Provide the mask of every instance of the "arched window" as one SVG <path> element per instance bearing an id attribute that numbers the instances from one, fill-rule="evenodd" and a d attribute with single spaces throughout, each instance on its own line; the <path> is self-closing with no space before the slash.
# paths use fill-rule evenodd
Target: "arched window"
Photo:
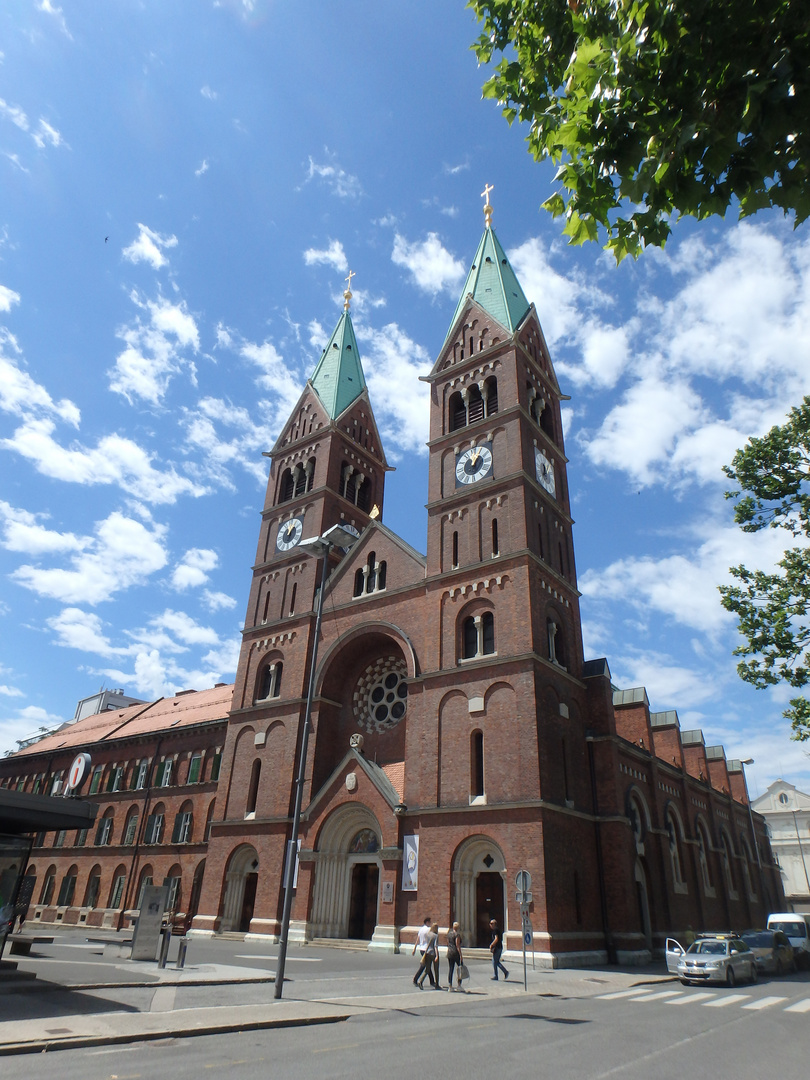
<path id="1" fill-rule="evenodd" d="M 41 905 L 47 906 L 51 904 L 55 887 L 56 869 L 55 865 L 50 865 L 47 870 L 44 878 L 39 901 Z"/>
<path id="2" fill-rule="evenodd" d="M 253 763 L 248 791 L 245 814 L 246 818 L 255 816 L 258 792 L 261 773 L 261 763 L 260 759 L 256 759 Z"/>
<path id="3" fill-rule="evenodd" d="M 156 845 L 162 843 L 165 814 L 165 808 L 162 803 L 158 803 L 152 812 L 147 818 L 146 826 L 144 834 L 144 844 L 149 845 Z"/>
<path id="4" fill-rule="evenodd" d="M 484 796 L 484 743 L 482 730 L 472 731 L 471 740 L 470 795 L 473 800 Z"/>
<path id="5" fill-rule="evenodd" d="M 627 806 L 628 810 L 628 816 L 631 825 L 637 853 L 643 844 L 647 821 L 646 813 L 636 794 L 632 794 L 628 800 Z"/>
<path id="6" fill-rule="evenodd" d="M 669 843 L 669 853 L 674 885 L 677 891 L 686 884 L 683 873 L 680 844 L 681 836 L 680 824 L 671 810 L 668 810 L 666 816 L 666 827 Z"/>
<path id="7" fill-rule="evenodd" d="M 114 811 L 109 808 L 104 814 L 97 827 L 95 838 L 95 846 L 106 846 L 112 843 Z"/>
<path id="8" fill-rule="evenodd" d="M 714 895 L 714 890 L 712 885 L 709 858 L 709 842 L 702 822 L 698 821 L 696 827 L 696 832 L 698 848 L 698 859 L 704 892 L 708 895 Z"/>
<path id="9" fill-rule="evenodd" d="M 289 468 L 283 472 L 279 488 L 279 504 L 293 499 L 295 492 L 295 483 L 292 472 Z"/>
<path id="10" fill-rule="evenodd" d="M 209 805 L 207 810 L 205 827 L 203 836 L 203 840 L 207 842 L 210 836 L 210 830 L 216 801 L 214 798 Z"/>
<path id="11" fill-rule="evenodd" d="M 259 673 L 257 701 L 280 697 L 281 684 L 283 669 L 283 662 L 279 660 L 265 665 Z"/>
<path id="12" fill-rule="evenodd" d="M 481 420 L 485 415 L 485 401 L 480 388 L 474 384 L 469 389 L 467 401 L 468 423 L 471 424 Z"/>
<path id="13" fill-rule="evenodd" d="M 181 893 L 182 871 L 179 864 L 174 864 L 169 870 L 168 874 L 164 878 L 162 884 L 167 887 L 168 891 L 166 910 L 170 912 L 176 912 L 180 909 Z"/>
<path id="14" fill-rule="evenodd" d="M 356 571 L 353 596 L 357 597 L 383 591 L 386 585 L 387 567 L 387 561 L 376 562 L 376 553 L 372 551 L 368 555 L 366 564 Z"/>
<path id="15" fill-rule="evenodd" d="M 499 553 L 499 547 L 498 524 L 497 518 L 493 518 L 491 523 L 492 543 L 492 555 L 496 557 Z"/>
<path id="16" fill-rule="evenodd" d="M 753 880 L 751 870 L 751 854 L 747 839 L 744 835 L 740 834 L 740 844 L 742 857 L 742 870 L 747 894 L 750 899 L 755 899 L 756 895 L 753 885 Z"/>
<path id="17" fill-rule="evenodd" d="M 497 380 L 493 375 L 486 380 L 484 387 L 485 407 L 486 416 L 488 417 L 498 412 L 498 397 Z"/>
<path id="18" fill-rule="evenodd" d="M 123 840 L 122 842 L 124 846 L 130 846 L 135 843 L 139 818 L 139 812 L 137 807 L 133 807 L 129 812 L 126 819 Z"/>
<path id="19" fill-rule="evenodd" d="M 723 866 L 724 874 L 729 895 L 736 898 L 736 892 L 734 880 L 732 864 L 733 846 L 725 831 L 721 831 L 720 839 L 721 845 L 721 855 Z"/>
<path id="20" fill-rule="evenodd" d="M 71 906 L 73 902 L 78 872 L 78 868 L 74 863 L 66 872 L 62 880 L 57 901 L 57 906 Z"/>
<path id="21" fill-rule="evenodd" d="M 493 612 L 486 611 L 481 614 L 467 617 L 462 624 L 462 659 L 471 659 L 495 653 L 494 620 Z"/>
<path id="22" fill-rule="evenodd" d="M 142 905 L 145 889 L 153 884 L 153 870 L 150 864 L 143 868 L 140 876 L 138 888 L 136 908 L 140 909 Z"/>
<path id="23" fill-rule="evenodd" d="M 467 412 L 465 403 L 461 393 L 457 391 L 450 396 L 448 407 L 449 421 L 449 431 L 457 430 L 466 426 L 467 420 Z"/>
<path id="24" fill-rule="evenodd" d="M 452 535 L 452 568 L 458 567 L 459 563 L 459 536 L 458 531 L 454 531 Z"/>
<path id="25" fill-rule="evenodd" d="M 107 906 L 111 909 L 119 909 L 122 903 L 126 881 L 126 870 L 123 865 L 119 865 L 116 869 L 113 875 L 111 888 Z"/>
<path id="26" fill-rule="evenodd" d="M 562 667 L 567 667 L 567 660 L 565 639 L 561 625 L 554 618 L 547 618 L 548 653 L 549 659 L 552 663 L 555 663 Z"/>
<path id="27" fill-rule="evenodd" d="M 101 880 L 101 866 L 97 864 L 92 867 L 89 874 L 84 896 L 83 907 L 93 908 L 97 906 Z"/>
<path id="28" fill-rule="evenodd" d="M 191 843 L 193 838 L 193 805 L 191 801 L 187 801 L 181 806 L 180 810 L 175 817 L 171 842 L 174 844 L 182 844 Z"/>

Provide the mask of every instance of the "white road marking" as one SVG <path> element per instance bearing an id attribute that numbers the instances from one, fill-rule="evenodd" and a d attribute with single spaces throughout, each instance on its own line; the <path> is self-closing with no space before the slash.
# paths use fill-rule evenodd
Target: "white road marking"
<path id="1" fill-rule="evenodd" d="M 683 996 L 683 991 L 663 991 L 635 999 L 633 999 L 642 1002 L 660 1001 L 668 998 L 679 997 Z"/>
<path id="2" fill-rule="evenodd" d="M 786 1012 L 794 1012 L 801 1013 L 810 1012 L 810 998 L 795 1003 L 784 1010 Z"/>
<path id="3" fill-rule="evenodd" d="M 668 1001 L 667 1004 L 680 1005 L 691 1004 L 699 1002 L 706 1002 L 706 999 L 710 999 L 715 997 L 714 993 L 702 992 L 694 994 L 686 994 L 680 999 Z"/>
<path id="4" fill-rule="evenodd" d="M 278 957 L 271 955 L 245 954 L 235 954 L 234 958 L 240 958 L 267 961 L 277 961 Z M 293 957 L 288 954 L 287 959 L 288 963 L 296 962 L 307 963 L 318 963 L 322 962 L 322 958 L 309 958 Z"/>
<path id="5" fill-rule="evenodd" d="M 599 995 L 598 996 L 598 1000 L 610 1000 L 623 998 L 636 995 L 640 996 L 650 993 L 651 991 L 643 989 L 635 988 Z"/>
<path id="6" fill-rule="evenodd" d="M 713 1007 L 718 1008 L 723 1007 L 746 1000 L 751 996 L 748 994 L 730 994 L 717 1000 L 705 1003 L 705 1007 Z"/>
<path id="7" fill-rule="evenodd" d="M 788 998 L 776 996 L 769 996 L 754 1001 L 742 1006 L 743 1009 L 754 1010 L 760 1010 L 785 1001 Z"/>

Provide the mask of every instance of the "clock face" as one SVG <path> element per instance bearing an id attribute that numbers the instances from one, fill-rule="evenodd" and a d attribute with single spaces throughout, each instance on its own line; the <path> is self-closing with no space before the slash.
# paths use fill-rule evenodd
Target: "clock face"
<path id="1" fill-rule="evenodd" d="M 339 525 L 340 524 L 344 531 L 355 537 L 359 537 L 360 535 L 359 531 L 353 526 L 340 521 Z"/>
<path id="2" fill-rule="evenodd" d="M 457 487 L 474 483 L 492 474 L 493 458 L 491 444 L 486 442 L 462 452 L 457 456 L 455 472 Z"/>
<path id="3" fill-rule="evenodd" d="M 276 542 L 276 548 L 280 551 L 288 551 L 299 543 L 303 534 L 303 521 L 299 518 L 292 518 L 280 526 Z"/>
<path id="4" fill-rule="evenodd" d="M 550 495 L 556 497 L 556 484 L 553 464 L 545 454 L 539 449 L 535 447 L 535 461 L 537 478 L 540 483 Z"/>

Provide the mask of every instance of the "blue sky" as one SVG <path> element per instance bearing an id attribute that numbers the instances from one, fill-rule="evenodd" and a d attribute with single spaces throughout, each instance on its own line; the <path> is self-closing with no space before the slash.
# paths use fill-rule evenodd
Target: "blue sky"
<path id="1" fill-rule="evenodd" d="M 0 9 L 0 753 L 36 730 L 72 717 L 77 700 L 105 685 L 147 698 L 233 678 L 262 504 L 269 449 L 339 317 L 345 275 L 355 270 L 353 317 L 375 412 L 395 472 L 386 480 L 385 524 L 425 550 L 427 396 L 417 376 L 428 371 L 444 337 L 483 227 L 481 190 L 493 183 L 494 225 L 528 297 L 535 302 L 568 403 L 566 441 L 587 657 L 607 655 L 617 685 L 646 685 L 653 710 L 678 709 L 682 728 L 702 727 L 708 743 L 724 743 L 729 757 L 755 757 L 750 786 L 760 792 L 779 775 L 810 790 L 810 761 L 780 715 L 789 693 L 753 691 L 734 674 L 735 622 L 721 609 L 716 588 L 737 561 L 769 567 L 785 545 L 784 534 L 745 537 L 733 524 L 721 467 L 749 435 L 764 432 L 809 390 L 810 234 L 779 218 L 679 224 L 667 249 L 617 267 L 599 248 L 570 249 L 539 204 L 553 189 L 553 169 L 530 160 L 519 128 L 510 128 L 479 92 L 485 77 L 470 51 L 476 23 L 460 2 L 357 3 L 118 0 L 113 4 L 15 0 Z"/>

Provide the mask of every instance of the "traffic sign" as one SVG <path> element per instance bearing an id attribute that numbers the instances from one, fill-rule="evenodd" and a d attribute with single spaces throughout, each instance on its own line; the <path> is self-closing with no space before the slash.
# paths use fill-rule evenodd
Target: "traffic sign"
<path id="1" fill-rule="evenodd" d="M 516 886 L 519 891 L 525 893 L 531 889 L 531 876 L 529 872 L 525 870 L 519 870 L 516 876 Z"/>
<path id="2" fill-rule="evenodd" d="M 518 891 L 516 894 L 516 902 L 522 907 L 528 907 L 533 901 L 533 893 L 530 891 L 526 892 Z"/>

